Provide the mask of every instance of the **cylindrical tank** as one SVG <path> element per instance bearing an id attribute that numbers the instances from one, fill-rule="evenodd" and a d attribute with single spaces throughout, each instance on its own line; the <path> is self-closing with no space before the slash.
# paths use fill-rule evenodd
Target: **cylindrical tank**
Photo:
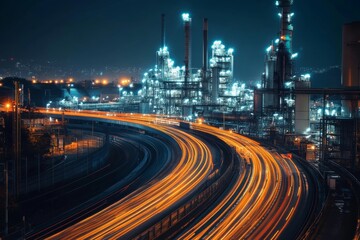
<path id="1" fill-rule="evenodd" d="M 352 22 L 354 23 L 345 24 L 343 27 L 343 31 L 342 62 L 342 85 L 345 87 L 360 87 L 360 22 Z"/>
<path id="2" fill-rule="evenodd" d="M 254 93 L 254 115 L 256 116 L 260 116 L 262 115 L 263 101 L 263 95 L 262 93 L 255 90 Z"/>
<path id="3" fill-rule="evenodd" d="M 343 87 L 347 88 L 356 87 L 360 87 L 360 22 L 352 22 L 343 26 L 343 32 L 342 55 L 342 83 Z M 354 105 L 354 101 L 347 100 L 343 102 L 345 114 L 347 116 L 355 117 L 356 113 L 358 112 L 356 108 L 360 107 L 360 102 Z"/>
<path id="4" fill-rule="evenodd" d="M 310 102 L 310 96 L 307 94 L 296 94 L 295 97 L 295 133 L 300 134 L 304 134 L 305 131 L 309 128 L 310 124 L 309 112 Z M 307 80 L 303 80 L 299 79 L 299 80 L 295 81 L 295 89 L 299 89 L 310 88 L 311 81 Z"/>

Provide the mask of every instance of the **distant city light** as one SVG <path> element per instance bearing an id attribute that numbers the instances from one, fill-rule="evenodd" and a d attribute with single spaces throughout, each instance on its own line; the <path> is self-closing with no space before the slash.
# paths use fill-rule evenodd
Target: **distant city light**
<path id="1" fill-rule="evenodd" d="M 123 87 L 129 86 L 131 83 L 131 79 L 129 78 L 121 78 L 119 81 L 119 85 Z"/>
<path id="2" fill-rule="evenodd" d="M 6 107 L 7 111 L 9 111 L 11 104 L 10 103 L 6 103 Z"/>

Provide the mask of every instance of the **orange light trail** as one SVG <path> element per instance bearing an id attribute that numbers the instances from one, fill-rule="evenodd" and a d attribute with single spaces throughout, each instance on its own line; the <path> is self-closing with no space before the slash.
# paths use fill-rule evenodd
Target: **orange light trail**
<path id="1" fill-rule="evenodd" d="M 133 231 L 144 223 L 150 221 L 161 213 L 171 208 L 178 202 L 191 193 L 206 180 L 212 169 L 213 165 L 212 156 L 209 148 L 201 141 L 195 137 L 180 130 L 168 126 L 149 124 L 155 119 L 150 116 L 130 115 L 106 116 L 95 113 L 84 112 L 72 113 L 66 112 L 66 115 L 101 118 L 115 120 L 143 125 L 156 129 L 168 135 L 174 139 L 180 147 L 182 154 L 179 162 L 166 177 L 152 181 L 144 185 L 137 190 L 131 193 L 122 199 L 97 213 L 49 237 L 49 239 L 117 239 Z"/>

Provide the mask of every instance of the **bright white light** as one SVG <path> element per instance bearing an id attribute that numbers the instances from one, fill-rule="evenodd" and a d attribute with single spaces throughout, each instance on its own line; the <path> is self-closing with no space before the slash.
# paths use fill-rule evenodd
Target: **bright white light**
<path id="1" fill-rule="evenodd" d="M 297 57 L 298 57 L 298 53 L 294 53 L 293 55 L 292 53 L 291 59 L 293 59 Z"/>
<path id="2" fill-rule="evenodd" d="M 268 52 L 270 52 L 272 48 L 272 46 L 270 46 L 265 50 Z"/>
<path id="3" fill-rule="evenodd" d="M 182 15 L 183 21 L 188 22 L 191 20 L 190 17 L 189 13 L 183 13 Z"/>
<path id="4" fill-rule="evenodd" d="M 287 82 L 284 84 L 288 87 L 291 86 L 292 82 Z"/>
<path id="5" fill-rule="evenodd" d="M 261 88 L 261 84 L 259 83 L 256 84 L 256 85 L 259 90 Z"/>
<path id="6" fill-rule="evenodd" d="M 278 38 L 277 40 L 276 38 L 275 43 L 278 44 L 280 40 Z"/>
<path id="7" fill-rule="evenodd" d="M 229 48 L 228 50 L 228 54 L 233 54 L 234 50 L 233 48 Z"/>
<path id="8" fill-rule="evenodd" d="M 282 17 L 282 14 L 280 13 L 277 14 L 279 15 L 277 16 Z"/>

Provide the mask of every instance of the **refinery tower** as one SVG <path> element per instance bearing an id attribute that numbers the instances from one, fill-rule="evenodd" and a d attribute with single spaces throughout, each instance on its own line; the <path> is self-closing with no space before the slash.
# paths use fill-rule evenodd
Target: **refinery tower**
<path id="1" fill-rule="evenodd" d="M 275 2 L 280 11 L 278 14 L 280 18 L 280 37 L 274 42 L 271 45 L 267 50 L 266 59 L 263 87 L 270 90 L 269 93 L 264 96 L 264 107 L 271 107 L 279 111 L 284 103 L 284 96 L 283 91 L 285 83 L 292 81 L 292 58 L 294 57 L 292 53 L 292 39 L 293 27 L 291 24 L 291 19 L 293 15 L 291 12 L 292 0 L 281 0 Z"/>
<path id="2" fill-rule="evenodd" d="M 279 0 L 274 3 L 279 10 L 280 24 L 280 29 L 278 37 L 266 50 L 265 61 L 265 70 L 262 77 L 262 87 L 257 92 L 254 97 L 254 110 L 256 115 L 261 116 L 260 128 L 264 130 L 271 128 L 276 129 L 283 134 L 288 133 L 292 133 L 303 134 L 309 127 L 309 103 L 310 99 L 308 94 L 297 94 L 292 91 L 295 89 L 305 89 L 310 88 L 310 75 L 293 76 L 293 63 L 298 54 L 293 52 L 292 45 L 293 33 L 292 18 L 295 14 L 290 11 L 294 0 Z"/>

